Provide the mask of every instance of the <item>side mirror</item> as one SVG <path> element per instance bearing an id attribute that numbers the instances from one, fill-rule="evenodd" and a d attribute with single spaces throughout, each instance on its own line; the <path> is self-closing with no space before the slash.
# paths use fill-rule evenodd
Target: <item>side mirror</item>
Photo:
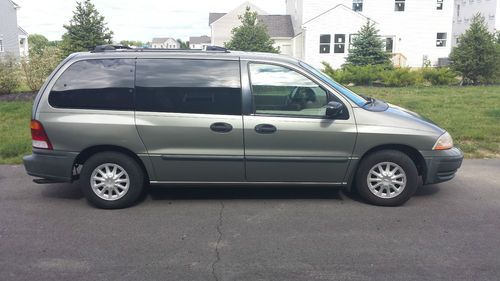
<path id="1" fill-rule="evenodd" d="M 344 105 L 341 103 L 334 101 L 330 101 L 326 106 L 326 117 L 329 118 L 333 118 L 337 117 L 343 113 L 344 109 Z"/>

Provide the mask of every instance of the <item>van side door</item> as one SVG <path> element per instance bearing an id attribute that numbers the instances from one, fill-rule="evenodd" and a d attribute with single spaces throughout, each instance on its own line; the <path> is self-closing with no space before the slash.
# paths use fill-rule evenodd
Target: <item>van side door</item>
<path id="1" fill-rule="evenodd" d="M 246 175 L 248 181 L 269 182 L 325 182 L 341 185 L 349 165 L 356 138 L 356 126 L 350 105 L 342 98 L 330 92 L 310 75 L 296 66 L 263 62 L 242 62 L 242 68 L 249 73 L 249 86 L 244 86 L 247 92 L 245 99 L 251 100 L 252 107 L 249 112 L 244 114 L 244 135 L 245 141 Z M 341 116 L 333 119 L 326 117 L 326 106 L 331 100 L 344 104 L 344 111 Z"/>
<path id="2" fill-rule="evenodd" d="M 136 123 L 137 129 L 147 149 L 156 173 L 156 181 L 163 182 L 228 182 L 244 180 L 244 160 L 241 91 L 239 60 L 167 58 L 158 58 L 144 59 L 138 58 L 136 69 Z"/>

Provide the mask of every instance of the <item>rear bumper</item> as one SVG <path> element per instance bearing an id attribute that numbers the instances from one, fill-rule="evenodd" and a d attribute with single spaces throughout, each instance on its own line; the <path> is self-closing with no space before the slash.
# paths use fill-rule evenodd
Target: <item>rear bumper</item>
<path id="1" fill-rule="evenodd" d="M 72 173 L 74 161 L 77 156 L 77 153 L 69 152 L 62 152 L 33 149 L 33 154 L 24 157 L 23 160 L 26 171 L 29 175 L 36 177 L 58 181 L 62 181 L 71 182 L 73 178 Z"/>
<path id="2" fill-rule="evenodd" d="M 457 171 L 461 166 L 464 157 L 462 151 L 457 148 L 453 148 L 448 150 L 427 152 L 424 156 L 426 163 L 427 168 L 426 173 L 424 179 L 424 184 L 429 184 L 438 183 L 450 180 L 454 177 Z"/>

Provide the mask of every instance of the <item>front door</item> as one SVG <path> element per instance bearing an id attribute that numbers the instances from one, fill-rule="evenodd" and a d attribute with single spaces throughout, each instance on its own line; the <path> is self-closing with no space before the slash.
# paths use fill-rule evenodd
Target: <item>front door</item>
<path id="1" fill-rule="evenodd" d="M 136 70 L 136 124 L 139 134 L 145 145 L 155 170 L 156 181 L 221 182 L 244 181 L 243 132 L 239 60 L 229 60 L 173 59 L 138 59 Z"/>
<path id="2" fill-rule="evenodd" d="M 325 107 L 329 101 L 343 101 L 339 97 L 322 87 L 311 77 L 306 73 L 297 68 L 290 66 L 249 62 L 247 67 L 250 77 L 250 86 L 253 103 L 253 112 L 244 116 L 244 135 L 245 141 L 246 175 L 248 181 L 271 182 L 326 182 L 342 184 L 355 143 L 356 133 L 356 126 L 348 104 L 344 103 L 346 107 L 344 114 L 336 119 L 328 119 L 325 115 Z"/>

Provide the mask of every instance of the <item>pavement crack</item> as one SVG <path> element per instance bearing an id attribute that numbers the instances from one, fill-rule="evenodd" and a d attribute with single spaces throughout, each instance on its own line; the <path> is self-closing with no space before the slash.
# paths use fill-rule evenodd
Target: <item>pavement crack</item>
<path id="1" fill-rule="evenodd" d="M 219 246 L 223 235 L 221 229 L 223 221 L 223 216 L 224 204 L 221 200 L 220 202 L 221 208 L 220 207 L 218 222 L 216 228 L 218 235 L 217 241 L 215 245 L 215 255 L 216 257 L 211 266 L 212 270 L 212 275 L 215 281 L 219 281 L 219 278 L 216 271 L 216 267 L 217 263 L 219 263 L 221 259 L 220 257 Z"/>

